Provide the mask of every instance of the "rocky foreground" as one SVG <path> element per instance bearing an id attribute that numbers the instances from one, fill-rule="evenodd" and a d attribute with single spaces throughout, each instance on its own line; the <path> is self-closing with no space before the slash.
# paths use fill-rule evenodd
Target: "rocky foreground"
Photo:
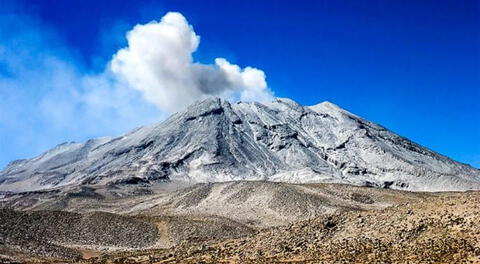
<path id="1" fill-rule="evenodd" d="M 480 263 L 480 192 L 416 193 L 329 184 L 317 185 L 300 185 L 242 182 L 199 185 L 161 195 L 152 194 L 133 198 L 100 198 L 93 194 L 90 202 L 73 195 L 61 212 L 28 208 L 23 211 L 2 210 L 0 222 L 0 263 L 7 263 L 255 263 Z M 124 210 L 127 205 L 137 209 L 127 214 L 90 212 L 94 204 L 104 210 Z M 276 203 L 255 204 L 262 197 L 284 195 L 281 205 Z M 241 217 L 248 212 L 237 204 L 250 204 L 256 211 L 251 215 L 257 215 L 258 221 L 252 221 L 252 217 Z M 209 203 L 219 211 L 223 201 L 227 214 L 205 211 L 204 204 Z M 64 210 L 76 210 L 82 213 L 69 213 Z M 310 217 L 302 218 L 305 212 L 311 212 Z M 262 208 L 269 214 L 257 214 Z M 229 205 L 233 198 L 240 201 Z M 91 192 L 102 193 L 101 189 Z M 145 200 L 152 206 L 144 205 Z M 172 202 L 173 197 L 178 204 Z"/>
<path id="2" fill-rule="evenodd" d="M 250 236 L 218 242 L 186 243 L 172 249 L 117 253 L 104 255 L 84 262 L 85 263 L 480 263 L 480 192 L 472 193 L 456 193 L 444 194 L 415 203 L 408 203 L 381 210 L 367 211 L 352 211 L 294 223 L 287 226 L 268 229 Z"/>

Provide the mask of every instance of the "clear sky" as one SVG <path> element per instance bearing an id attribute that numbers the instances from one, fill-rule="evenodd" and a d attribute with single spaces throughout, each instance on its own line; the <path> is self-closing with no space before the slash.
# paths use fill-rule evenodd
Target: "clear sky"
<path id="1" fill-rule="evenodd" d="M 80 141 L 99 136 L 118 135 L 134 127 L 164 119 L 168 114 L 166 102 L 145 99 L 142 95 L 111 84 L 111 77 L 98 78 L 112 62 L 112 56 L 128 45 L 125 35 L 136 25 L 160 20 L 169 10 L 182 13 L 202 41 L 192 56 L 197 63 L 213 64 L 215 58 L 222 57 L 241 67 L 252 66 L 265 72 L 268 88 L 275 96 L 291 98 L 306 106 L 328 100 L 352 112 L 382 125 L 397 133 L 431 149 L 476 167 L 480 167 L 480 0 L 358 1 L 301 1 L 255 1 L 251 0 L 223 1 L 144 1 L 68 0 L 16 1 L 0 0 L 0 168 L 15 159 L 32 157 L 64 141 Z M 157 46 L 154 39 L 146 47 L 167 47 L 164 41 Z"/>

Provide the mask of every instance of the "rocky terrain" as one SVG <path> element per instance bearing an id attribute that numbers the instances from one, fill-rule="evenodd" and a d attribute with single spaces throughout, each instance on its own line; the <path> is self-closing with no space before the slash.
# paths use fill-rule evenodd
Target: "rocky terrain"
<path id="1" fill-rule="evenodd" d="M 34 158 L 11 162 L 0 174 L 0 263 L 480 263 L 480 207 L 480 191 L 480 181 L 480 170 L 438 154 L 328 102 L 308 107 L 300 105 L 288 99 L 278 99 L 268 104 L 252 103 L 232 103 L 219 99 L 210 99 L 194 104 L 184 111 L 173 115 L 164 122 L 136 129 L 120 137 L 93 139 L 83 143 L 64 143 Z"/>
<path id="2" fill-rule="evenodd" d="M 93 255 L 115 251 L 134 251 L 140 249 L 153 249 L 177 247 L 183 244 L 239 238 L 254 235 L 264 229 L 286 225 L 308 219 L 352 211 L 376 210 L 408 202 L 417 202 L 435 194 L 413 193 L 400 191 L 333 184 L 297 184 L 246 181 L 234 182 L 199 184 L 178 189 L 167 188 L 163 185 L 159 185 L 159 189 L 148 189 L 152 186 L 136 187 L 83 187 L 66 190 L 58 189 L 11 194 L 1 199 L 0 230 L 0 250 L 7 256 L 15 256 L 24 261 L 26 256 L 46 259 L 50 261 L 54 258 L 70 260 L 78 260 L 85 256 L 85 251 Z"/>
<path id="3" fill-rule="evenodd" d="M 308 107 L 302 106 L 289 99 L 278 99 L 268 104 L 242 102 L 234 104 L 217 98 L 195 103 L 186 110 L 175 114 L 165 121 L 158 124 L 139 128 L 120 137 L 93 139 L 83 143 L 64 143 L 32 159 L 14 161 L 0 172 L 0 192 L 22 192 L 66 186 L 139 184 L 152 184 L 166 182 L 181 182 L 186 183 L 246 180 L 263 180 L 296 183 L 330 182 L 420 191 L 436 191 L 480 189 L 480 171 L 468 165 L 456 162 L 399 136 L 379 125 L 366 120 L 328 102 Z"/>
<path id="4" fill-rule="evenodd" d="M 133 218 L 102 212 L 98 212 L 82 214 L 58 211 L 16 211 L 3 208 L 0 212 L 0 244 L 8 250 L 38 257 L 77 259 L 81 257 L 80 253 L 73 248 L 78 245 L 110 249 L 122 249 L 143 248 L 153 245 L 158 239 L 158 230 L 153 224 Z"/>
<path id="5" fill-rule="evenodd" d="M 480 229 L 478 223 L 480 219 L 480 193 L 472 193 L 453 193 L 439 194 L 414 203 L 405 203 L 379 210 L 352 211 L 314 218 L 290 224 L 286 226 L 270 228 L 245 237 L 216 242 L 208 241 L 201 243 L 185 243 L 172 249 L 164 250 L 152 250 L 106 254 L 81 263 L 480 263 Z"/>
<path id="6" fill-rule="evenodd" d="M 187 216 L 215 216 L 241 223 L 254 228 L 261 228 L 281 225 L 322 215 L 353 210 L 365 210 L 383 208 L 403 202 L 414 202 L 433 194 L 421 193 L 413 193 L 401 191 L 359 187 L 347 185 L 333 184 L 296 184 L 269 182 L 241 181 L 243 182 L 201 183 L 178 189 L 168 189 L 163 185 L 159 185 L 160 189 L 151 188 L 151 186 L 102 187 L 102 186 L 74 188 L 69 190 L 57 189 L 13 194 L 5 196 L 0 202 L 0 207 L 28 211 L 64 211 L 86 213 L 101 211 L 115 214 L 156 216 L 165 215 L 182 217 Z"/>
<path id="7" fill-rule="evenodd" d="M 477 263 L 480 259 L 480 231 L 478 224 L 480 217 L 480 192 L 455 192 L 433 193 L 410 192 L 335 184 L 297 184 L 262 182 L 226 182 L 228 183 L 201 184 L 174 190 L 120 196 L 126 190 L 120 190 L 107 196 L 108 191 L 100 188 L 88 191 L 89 198 L 71 194 L 61 194 L 67 197 L 61 204 L 63 211 L 51 210 L 60 204 L 52 203 L 61 192 L 23 194 L 23 199 L 30 200 L 30 207 L 24 207 L 22 211 L 7 208 L 20 204 L 22 200 L 19 194 L 3 200 L 0 216 L 0 263 L 240 263 Z"/>

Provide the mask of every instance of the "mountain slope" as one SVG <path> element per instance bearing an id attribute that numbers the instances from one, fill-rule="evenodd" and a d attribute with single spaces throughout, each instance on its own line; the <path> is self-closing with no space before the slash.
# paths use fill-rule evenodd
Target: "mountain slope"
<path id="1" fill-rule="evenodd" d="M 480 189 L 480 171 L 465 164 L 458 163 L 395 134 L 380 126 L 348 112 L 331 103 L 325 102 L 315 106 L 304 107 L 288 99 L 279 99 L 269 104 L 251 103 L 232 104 L 220 99 L 209 99 L 192 105 L 186 111 L 175 114 L 162 123 L 137 129 L 121 137 L 96 139 L 81 143 L 71 143 L 63 144 L 33 159 L 12 162 L 0 175 L 0 190 L 17 191 L 33 190 L 68 185 L 97 184 L 122 184 L 151 183 L 167 181 L 208 182 L 240 180 L 262 180 L 292 182 L 334 182 L 401 189 L 434 191 Z"/>
<path id="2" fill-rule="evenodd" d="M 126 195 L 125 191 L 130 192 L 133 186 L 86 186 L 21 193 L 9 194 L 0 199 L 0 263 L 29 263 L 37 262 L 29 258 L 23 261 L 7 262 L 1 257 L 18 257 L 77 259 L 86 253 L 96 255 L 120 250 L 130 252 L 168 248 L 188 244 L 197 244 L 202 241 L 220 241 L 253 235 L 261 230 L 272 227 L 286 225 L 303 220 L 347 212 L 376 210 L 408 203 L 417 203 L 439 195 L 435 193 L 410 192 L 334 184 L 295 184 L 259 181 L 237 181 L 217 183 L 200 183 L 184 188 L 176 189 L 162 188 L 168 184 L 157 185 L 158 189 L 153 193 Z M 50 260 L 56 264 L 64 260 Z"/>
<path id="3" fill-rule="evenodd" d="M 380 210 L 352 211 L 331 215 L 317 217 L 283 226 L 265 229 L 255 234 L 235 239 L 226 239 L 222 241 L 194 241 L 167 249 L 157 249 L 145 251 L 114 252 L 90 259 L 82 263 L 135 263 L 139 264 L 156 263 L 240 263 L 244 264 L 285 263 L 400 263 L 431 264 L 446 263 L 479 263 L 480 257 L 480 229 L 478 223 L 480 219 L 480 192 L 463 192 L 461 193 L 441 193 L 418 202 L 402 204 Z"/>

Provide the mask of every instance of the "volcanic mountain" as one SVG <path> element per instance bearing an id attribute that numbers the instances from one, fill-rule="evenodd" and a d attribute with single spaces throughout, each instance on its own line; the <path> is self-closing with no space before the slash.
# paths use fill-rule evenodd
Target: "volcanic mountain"
<path id="1" fill-rule="evenodd" d="M 13 161 L 0 174 L 0 191 L 28 191 L 67 186 L 92 185 L 143 184 L 147 185 L 166 182 L 218 182 L 244 180 L 300 183 L 329 182 L 418 191 L 440 191 L 480 189 L 480 170 L 453 160 L 410 141 L 377 124 L 364 119 L 326 101 L 314 106 L 302 106 L 289 99 L 278 99 L 268 104 L 239 102 L 234 104 L 216 97 L 195 103 L 182 112 L 177 113 L 160 123 L 136 129 L 120 137 L 91 139 L 83 143 L 63 143 L 33 159 Z"/>

